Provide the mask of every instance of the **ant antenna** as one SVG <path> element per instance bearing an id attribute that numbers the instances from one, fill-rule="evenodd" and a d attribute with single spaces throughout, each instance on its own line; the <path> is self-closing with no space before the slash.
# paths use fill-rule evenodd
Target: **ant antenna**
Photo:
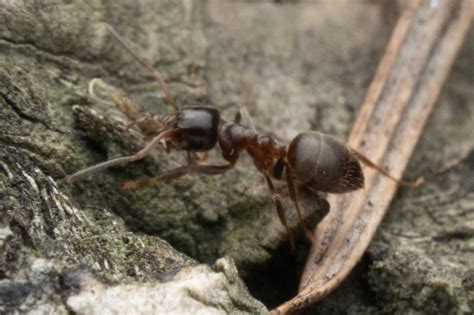
<path id="1" fill-rule="evenodd" d="M 149 71 L 155 78 L 159 84 L 165 96 L 165 98 L 169 105 L 173 107 L 176 112 L 179 112 L 179 107 L 171 95 L 169 91 L 167 83 L 163 80 L 159 72 L 154 68 L 150 65 L 145 62 L 136 55 L 125 41 L 115 30 L 110 24 L 106 23 L 105 24 L 109 32 L 117 41 L 132 57 Z"/>

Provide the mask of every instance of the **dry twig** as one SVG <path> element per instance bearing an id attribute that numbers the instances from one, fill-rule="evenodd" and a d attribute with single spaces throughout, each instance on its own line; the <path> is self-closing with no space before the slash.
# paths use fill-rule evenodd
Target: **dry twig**
<path id="1" fill-rule="evenodd" d="M 407 164 L 426 121 L 432 109 L 469 28 L 474 8 L 474 0 L 440 0 L 435 3 L 429 1 L 418 0 L 410 2 L 398 21 L 384 55 L 375 75 L 348 140 L 349 145 L 383 166 L 397 177 L 401 176 Z M 330 195 L 328 199 L 332 210 L 317 228 L 314 235 L 317 241 L 313 244 L 300 285 L 300 293 L 291 300 L 279 306 L 273 313 L 284 314 L 293 313 L 320 300 L 336 289 L 360 259 L 367 247 L 382 219 L 397 188 L 395 183 L 366 167 L 366 189 L 349 194 L 339 195 Z"/>

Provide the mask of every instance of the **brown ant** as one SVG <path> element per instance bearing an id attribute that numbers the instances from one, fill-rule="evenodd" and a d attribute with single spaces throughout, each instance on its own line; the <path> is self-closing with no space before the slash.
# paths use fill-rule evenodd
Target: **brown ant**
<path id="1" fill-rule="evenodd" d="M 122 165 L 145 158 L 159 143 L 168 149 L 187 151 L 189 164 L 149 178 L 122 182 L 121 187 L 125 189 L 133 189 L 174 179 L 190 173 L 198 173 L 210 175 L 222 174 L 232 169 L 243 151 L 250 155 L 258 171 L 263 175 L 270 190 L 280 220 L 286 230 L 292 253 L 295 249 L 294 240 L 286 220 L 279 194 L 273 183 L 273 179 L 286 181 L 290 197 L 295 207 L 301 227 L 309 241 L 314 240 L 313 235 L 306 225 L 300 211 L 295 182 L 302 183 L 317 191 L 340 194 L 363 188 L 364 184 L 364 175 L 361 168 L 361 162 L 385 175 L 403 187 L 417 187 L 421 182 L 414 183 L 399 181 L 393 177 L 360 153 L 341 143 L 327 135 L 314 131 L 303 132 L 295 137 L 288 147 L 278 143 L 274 137 L 260 134 L 256 130 L 246 109 L 242 107 L 236 114 L 232 123 L 222 119 L 218 110 L 209 106 L 179 107 L 171 95 L 167 85 L 157 70 L 136 56 L 122 38 L 111 26 L 107 25 L 109 31 L 122 47 L 154 76 L 161 88 L 168 104 L 174 109 L 174 113 L 156 118 L 137 111 L 135 106 L 123 94 L 115 93 L 111 96 L 119 108 L 138 125 L 144 134 L 154 133 L 156 136 L 141 150 L 135 154 L 106 161 L 79 171 L 66 178 L 70 184 L 86 176 L 113 166 Z M 223 158 L 228 162 L 222 165 L 203 165 L 197 163 L 197 152 L 206 152 L 214 148 L 218 142 L 221 149 Z M 241 124 L 243 116 L 250 122 L 249 128 Z"/>

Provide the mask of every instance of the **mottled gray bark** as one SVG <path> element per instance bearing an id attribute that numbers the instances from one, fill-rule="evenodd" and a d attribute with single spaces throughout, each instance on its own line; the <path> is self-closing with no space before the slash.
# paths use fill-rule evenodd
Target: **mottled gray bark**
<path id="1" fill-rule="evenodd" d="M 289 262 L 284 229 L 280 225 L 265 184 L 247 157 L 242 159 L 235 170 L 217 177 L 187 176 L 173 182 L 124 193 L 118 184 L 125 179 L 149 176 L 185 163 L 185 154 L 156 152 L 153 156 L 129 166 L 114 168 L 69 187 L 63 177 L 96 162 L 137 151 L 144 141 L 134 133 L 119 131 L 125 117 L 114 108 L 96 102 L 87 95 L 87 84 L 95 76 L 124 91 L 147 110 L 159 114 L 168 109 L 156 84 L 143 68 L 135 62 L 108 35 L 101 22 L 111 23 L 131 44 L 134 50 L 163 73 L 180 105 L 210 104 L 219 108 L 227 119 L 231 119 L 238 105 L 246 105 L 260 130 L 274 134 L 286 144 L 301 130 L 317 129 L 343 139 L 349 130 L 392 28 L 390 12 L 368 2 L 290 2 L 210 0 L 206 1 L 91 1 L 78 3 L 66 1 L 0 1 L 0 282 L 0 303 L 11 311 L 39 290 L 44 293 L 33 306 L 51 305 L 70 310 L 62 301 L 75 290 L 54 277 L 64 277 L 80 265 L 101 277 L 108 285 L 156 281 L 198 261 L 211 263 L 220 256 L 231 255 L 255 294 L 271 306 L 293 293 L 276 286 L 291 280 L 296 289 L 295 262 Z M 425 175 L 428 183 L 418 190 L 399 192 L 363 262 L 345 284 L 316 308 L 319 312 L 380 313 L 461 313 L 473 310 L 474 230 L 474 168 L 471 156 L 442 174 L 434 175 L 440 166 L 472 148 L 472 130 L 474 110 L 473 68 L 474 38 L 472 31 L 407 170 L 407 178 Z M 315 225 L 326 210 L 315 195 L 301 191 L 307 220 Z M 52 264 L 49 280 L 39 281 L 32 271 L 41 257 Z M 285 202 L 293 227 L 297 224 L 290 205 Z M 209 161 L 220 162 L 220 152 L 213 152 Z M 305 246 L 303 240 L 298 249 L 303 256 Z"/>

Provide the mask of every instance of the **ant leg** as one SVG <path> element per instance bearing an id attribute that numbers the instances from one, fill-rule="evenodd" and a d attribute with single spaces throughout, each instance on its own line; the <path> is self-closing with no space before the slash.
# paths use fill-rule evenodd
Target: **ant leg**
<path id="1" fill-rule="evenodd" d="M 303 217 L 300 210 L 299 205 L 298 197 L 296 188 L 292 175 L 292 171 L 290 167 L 287 163 L 285 163 L 286 167 L 286 180 L 290 195 L 290 197 L 294 204 L 298 217 L 300 226 L 304 232 L 305 235 L 307 239 L 311 242 L 315 241 L 315 239 L 311 231 L 307 226 Z"/>
<path id="2" fill-rule="evenodd" d="M 163 131 L 150 141 L 143 149 L 139 151 L 135 154 L 130 156 L 121 157 L 111 160 L 106 161 L 98 164 L 79 171 L 67 177 L 67 183 L 73 183 L 82 178 L 90 174 L 98 172 L 110 167 L 120 165 L 127 164 L 127 163 L 145 158 L 160 142 L 163 138 L 176 136 L 182 129 L 177 128 Z"/>
<path id="3" fill-rule="evenodd" d="M 280 221 L 285 228 L 287 233 L 288 240 L 290 245 L 290 249 L 293 254 L 295 253 L 295 244 L 293 236 L 291 231 L 286 220 L 282 205 L 281 203 L 280 196 L 275 187 L 271 179 L 268 175 L 268 174 L 263 173 L 264 176 L 272 195 L 272 200 L 276 207 L 277 211 Z"/>
<path id="4" fill-rule="evenodd" d="M 209 155 L 207 151 L 205 152 L 200 153 L 202 154 L 196 153 L 197 157 L 197 163 L 201 163 L 207 161 L 209 157 Z"/>
<path id="5" fill-rule="evenodd" d="M 419 177 L 415 182 L 408 182 L 400 180 L 395 178 L 387 172 L 381 167 L 376 164 L 370 160 L 365 156 L 359 152 L 351 148 L 350 149 L 357 158 L 358 159 L 363 163 L 369 167 L 376 170 L 385 176 L 389 178 L 395 182 L 401 187 L 408 188 L 415 188 L 421 185 L 424 181 L 423 177 Z"/>
<path id="6" fill-rule="evenodd" d="M 190 154 L 188 150 L 187 160 L 188 158 L 188 164 L 200 164 L 208 160 L 208 156 L 209 156 L 207 151 L 203 152 L 191 152 Z M 200 153 L 202 154 L 199 154 Z"/>
<path id="7" fill-rule="evenodd" d="M 179 112 L 179 107 L 171 95 L 167 84 L 162 78 L 160 73 L 154 68 L 150 65 L 145 62 L 136 55 L 125 41 L 115 30 L 111 25 L 105 23 L 106 26 L 109 32 L 117 41 L 132 57 L 149 71 L 154 77 L 158 83 L 164 94 L 167 102 L 170 106 L 172 106 L 175 112 Z"/>
<path id="8" fill-rule="evenodd" d="M 234 123 L 236 123 L 240 124 L 242 120 L 242 118 L 245 118 L 249 125 L 249 128 L 255 133 L 257 133 L 257 131 L 249 112 L 248 111 L 246 107 L 240 105 L 239 110 L 236 114 L 234 119 Z"/>
<path id="9" fill-rule="evenodd" d="M 154 177 L 138 180 L 129 181 L 125 181 L 121 183 L 121 188 L 125 190 L 135 189 L 154 184 L 178 178 L 185 175 L 190 172 L 189 166 L 183 166 L 167 172 L 161 174 Z"/>
<path id="10" fill-rule="evenodd" d="M 139 180 L 131 181 L 126 181 L 122 182 L 121 186 L 124 190 L 135 189 L 154 184 L 178 178 L 190 173 L 200 173 L 210 175 L 215 175 L 222 174 L 226 172 L 232 168 L 235 164 L 219 165 L 204 165 L 192 164 L 190 165 L 184 166 L 165 172 L 154 177 Z"/>

